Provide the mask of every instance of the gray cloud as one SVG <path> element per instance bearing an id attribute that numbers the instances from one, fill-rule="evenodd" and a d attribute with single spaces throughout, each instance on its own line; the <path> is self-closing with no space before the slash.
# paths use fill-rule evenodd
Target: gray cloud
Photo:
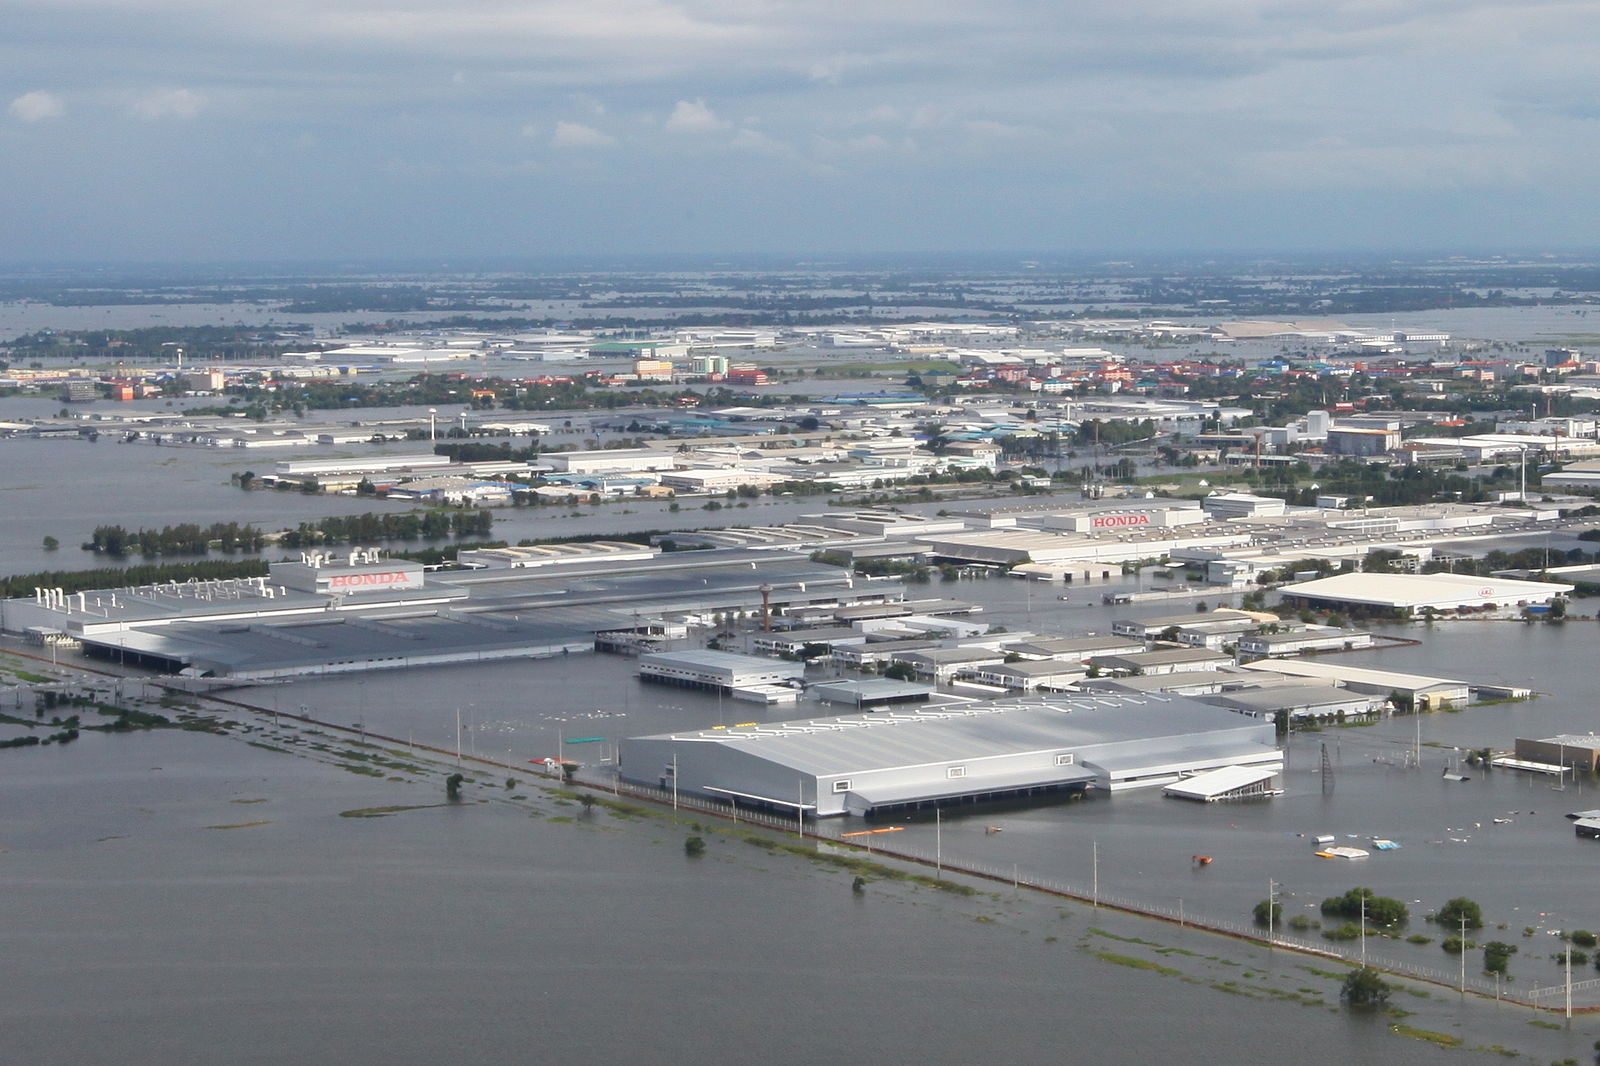
<path id="1" fill-rule="evenodd" d="M 1394 211 L 1393 204 L 1432 183 L 1515 198 L 1536 187 L 1546 203 L 1569 208 L 1550 234 L 1591 241 L 1582 169 L 1596 156 L 1596 80 L 1588 46 L 1600 33 L 1600 12 L 1591 1 L 1333 0 L 1315 5 L 1269 0 L 1007 0 L 982 6 L 966 0 L 591 0 L 284 0 L 268 5 L 219 5 L 209 0 L 11 0 L 0 51 L 14 136 L 57 139 L 52 153 L 0 153 L 0 179 L 10 188 L 63 189 L 146 214 L 129 235 L 192 227 L 178 202 L 159 192 L 137 197 L 83 167 L 99 153 L 114 151 L 123 175 L 162 191 L 175 154 L 211 160 L 185 193 L 221 221 L 242 202 L 283 212 L 281 231 L 292 244 L 294 204 L 322 197 L 351 238 L 383 244 L 401 216 L 419 240 L 429 228 L 412 220 L 436 210 L 438 239 L 495 241 L 510 231 L 494 213 L 521 216 L 549 197 L 606 197 L 607 210 L 530 221 L 579 245 L 605 232 L 687 246 L 715 238 L 844 247 L 853 242 L 904 244 L 937 232 L 949 246 L 1116 239 L 1194 227 L 1186 212 L 1231 220 L 1217 240 L 1273 244 L 1273 218 L 1300 218 L 1299 236 L 1314 243 L 1347 240 L 1352 213 L 1386 218 L 1398 240 L 1433 239 L 1441 211 Z M 68 212 L 54 221 L 0 204 L 0 237 L 96 247 L 106 231 Z M 716 160 L 727 227 L 685 222 L 699 187 L 675 177 L 692 159 Z M 1458 223 L 1493 240 L 1493 214 L 1475 207 Z M 262 165 L 271 144 L 315 166 Z M 473 197 L 435 195 L 454 180 L 473 185 Z M 51 89 L 71 69 L 70 110 Z M 341 162 L 317 158 L 317 145 L 339 145 Z M 1259 232 L 1250 233 L 1248 205 L 1260 207 Z M 866 221 L 850 205 L 884 205 Z"/>
<path id="2" fill-rule="evenodd" d="M 59 95 L 43 90 L 34 90 L 22 94 L 11 100 L 8 106 L 8 114 L 21 121 L 31 123 L 44 121 L 61 117 L 65 110 L 65 105 Z"/>

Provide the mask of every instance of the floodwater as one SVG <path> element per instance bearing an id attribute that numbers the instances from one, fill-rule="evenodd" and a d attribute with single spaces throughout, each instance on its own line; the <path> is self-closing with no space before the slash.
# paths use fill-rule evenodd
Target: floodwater
<path id="1" fill-rule="evenodd" d="M 0 862 L 11 918 L 4 932 L 6 1059 L 29 1063 L 281 1061 L 422 1062 L 448 1058 L 784 1062 L 829 1055 L 889 1062 L 1054 1061 L 1089 1054 L 1112 1063 L 1175 1060 L 1218 1048 L 1237 1060 L 1359 1064 L 1446 1054 L 1388 1032 L 1390 1021 L 1219 990 L 1214 956 L 1328 992 L 1304 964 L 1188 930 L 1031 900 L 955 899 L 931 891 L 877 884 L 857 899 L 843 874 L 718 839 L 702 861 L 685 859 L 679 827 L 500 801 L 415 810 L 381 818 L 338 818 L 340 810 L 438 802 L 438 776 L 387 782 L 213 735 L 88 735 L 72 746 L 0 751 Z M 1455 784 L 1439 777 L 1456 747 L 1508 747 L 1516 736 L 1600 730 L 1591 694 L 1595 622 L 1558 626 L 1470 622 L 1404 630 L 1422 646 L 1348 655 L 1335 661 L 1538 688 L 1539 699 L 1295 736 L 1282 797 L 1262 804 L 1198 806 L 1137 792 L 1067 804 L 954 811 L 941 820 L 907 819 L 893 843 L 906 851 L 1069 884 L 1187 914 L 1238 922 L 1277 883 L 1288 915 L 1315 915 L 1318 900 L 1359 884 L 1406 901 L 1430 944 L 1374 943 L 1373 955 L 1454 973 L 1422 914 L 1458 894 L 1480 900 L 1497 936 L 1522 948 L 1511 964 L 1519 989 L 1558 982 L 1553 929 L 1600 928 L 1592 887 L 1600 844 L 1577 840 L 1562 813 L 1600 805 L 1600 782 L 1551 783 L 1501 770 Z M 505 761 L 509 766 L 563 752 L 603 775 L 606 750 L 621 736 L 830 712 L 819 705 L 770 709 L 637 682 L 625 657 L 581 656 L 309 680 L 229 694 L 258 705 Z M 227 476 L 258 458 L 119 444 L 12 440 L 0 444 L 0 569 L 66 565 L 93 526 L 238 519 L 274 524 L 373 507 L 373 501 L 237 491 Z M 1062 588 L 999 578 L 912 586 L 912 594 L 970 599 L 1008 629 L 1071 634 L 1106 631 L 1113 617 L 1185 612 L 1188 602 L 1105 607 L 1100 594 L 1138 584 L 1123 577 Z M 1460 1035 L 1468 1048 L 1501 1045 L 1536 1061 L 1588 1055 L 1594 1023 L 1548 1031 L 1522 1011 L 1435 995 L 1403 1002 L 1415 1027 Z M 644 509 L 572 517 L 525 511 L 496 530 L 505 537 L 702 524 L 712 513 Z M 1090 930 L 1172 944 L 1196 955 L 1163 957 L 1176 976 L 1095 957 L 1137 951 Z M 1315 859 L 1310 837 L 1325 833 L 1362 846 L 1375 835 L 1404 845 L 1355 863 Z M 720 522 L 772 523 L 826 508 L 822 500 L 781 501 L 713 515 Z M 36 548 L 45 534 L 65 545 L 53 555 Z M 1324 746 L 1333 769 L 1331 788 L 1319 770 Z M 1421 770 L 1400 764 L 1420 744 Z"/>
<path id="2" fill-rule="evenodd" d="M 1413 930 L 1434 938 L 1429 945 L 1390 940 L 1372 948 L 1373 955 L 1454 975 L 1454 960 L 1437 947 L 1444 934 L 1420 920 L 1455 895 L 1479 900 L 1496 935 L 1523 948 L 1512 970 L 1524 988 L 1560 981 L 1551 934 L 1558 929 L 1600 929 L 1592 885 L 1600 848 L 1575 836 L 1564 813 L 1600 806 L 1600 779 L 1572 781 L 1556 792 L 1550 779 L 1505 771 L 1480 772 L 1462 765 L 1455 749 L 1509 748 L 1516 737 L 1600 730 L 1588 691 L 1595 622 L 1559 626 L 1465 622 L 1393 630 L 1424 641 L 1417 647 L 1358 653 L 1327 660 L 1490 683 L 1535 684 L 1538 699 L 1296 734 L 1289 743 L 1285 795 L 1265 803 L 1190 805 L 1146 791 L 1093 797 L 1079 803 L 953 810 L 936 827 L 929 816 L 902 817 L 892 847 L 931 858 L 937 845 L 948 860 L 1090 890 L 1096 873 L 1103 895 L 1225 922 L 1240 922 L 1276 882 L 1288 916 L 1318 917 L 1319 901 L 1360 883 L 1410 905 Z M 584 774 L 605 777 L 617 737 L 836 713 L 842 709 L 822 704 L 770 708 L 636 681 L 631 659 L 581 654 L 538 662 L 514 662 L 411 671 L 402 683 L 381 673 L 311 680 L 230 694 L 233 698 L 422 743 L 492 758 L 517 767 L 555 754 L 586 762 Z M 999 578 L 912 585 L 912 594 L 951 596 L 985 604 L 985 618 L 1019 632 L 1106 633 L 1113 617 L 1178 613 L 1191 607 L 1181 602 L 1110 608 L 1098 602 L 1103 592 L 1132 586 L 1121 576 L 1073 589 L 1064 603 L 1035 583 Z M 1373 852 L 1365 861 L 1317 859 L 1312 838 L 1325 833 Z M 859 819 L 837 819 L 823 826 L 831 834 L 863 828 Z M 1372 837 L 1398 840 L 1402 848 L 1385 853 L 1370 849 Z M 1445 768 L 1463 769 L 1472 780 L 1454 783 L 1441 778 Z M 1326 784 L 1320 769 L 1324 746 L 1333 772 Z M 1214 858 L 1203 868 L 1192 861 L 1197 853 Z M 1405 768 L 1412 753 L 1420 753 L 1420 768 Z"/>
<path id="3" fill-rule="evenodd" d="M 169 733 L 88 736 L 73 746 L 5 752 L 0 835 L 9 919 L 4 938 L 9 991 L 0 1003 L 9 1061 L 33 1064 L 342 1061 L 353 1065 L 455 1061 L 787 1063 L 834 1057 L 893 1063 L 1058 1062 L 1088 1055 L 1113 1064 L 1181 1060 L 1197 1048 L 1224 1049 L 1230 1061 L 1274 1061 L 1291 1045 L 1297 1064 L 1374 1064 L 1443 1053 L 1390 1032 L 1390 1018 L 1341 1012 L 1328 965 L 1078 905 L 987 891 L 971 899 L 876 879 L 857 895 L 847 874 L 710 832 L 706 855 L 690 859 L 680 844 L 692 827 L 559 805 L 523 781 L 518 803 L 494 779 L 469 782 L 463 803 L 444 806 L 437 774 L 382 781 L 216 736 Z M 1426 989 L 1401 995 L 1408 1025 L 1480 1047 L 1503 1046 L 1540 1061 L 1583 1052 L 1591 1038 L 1584 1022 L 1567 1031 L 1529 1027 L 1529 1013 Z M 386 817 L 340 817 L 340 812 L 404 806 Z"/>
<path id="4" fill-rule="evenodd" d="M 59 307 L 29 302 L 0 302 L 0 337 L 9 339 L 39 330 L 124 329 L 218 325 L 263 326 L 308 325 L 323 333 L 348 326 L 381 322 L 428 323 L 449 316 L 434 312 L 379 313 L 371 311 L 288 315 L 272 304 L 196 304 Z M 1598 331 L 1585 307 L 1540 306 L 1504 308 L 1442 308 L 1425 311 L 1338 316 L 1347 325 L 1380 331 L 1449 332 L 1455 336 L 1493 341 L 1543 343 L 1542 339 L 1592 335 Z M 589 314 L 575 301 L 534 302 L 525 310 L 474 313 L 483 318 L 568 317 Z M 1217 319 L 1190 315 L 1185 321 L 1206 324 Z"/>
<path id="5" fill-rule="evenodd" d="M 1547 778 L 1467 769 L 1471 782 L 1446 782 L 1440 773 L 1459 762 L 1452 748 L 1510 747 L 1516 737 L 1600 729 L 1586 694 L 1586 672 L 1571 659 L 1593 645 L 1592 623 L 1534 627 L 1513 623 L 1461 623 L 1473 633 L 1438 625 L 1421 646 L 1337 660 L 1481 681 L 1526 682 L 1523 663 L 1537 672 L 1544 695 L 1534 700 L 1299 734 L 1290 743 L 1285 795 L 1266 803 L 1194 806 L 1140 791 L 1064 805 L 958 811 L 944 816 L 945 855 L 1087 887 L 1096 845 L 1102 890 L 1160 906 L 1182 898 L 1194 913 L 1238 921 L 1264 893 L 1269 879 L 1288 884 L 1294 904 L 1306 908 L 1359 882 L 1411 903 L 1419 916 L 1462 893 L 1479 900 L 1493 919 L 1519 931 L 1524 926 L 1600 929 L 1592 882 L 1600 847 L 1576 838 L 1564 813 L 1600 806 L 1600 781 L 1571 782 L 1559 793 Z M 398 677 L 376 673 L 309 680 L 231 693 L 230 698 L 369 730 L 449 750 L 455 748 L 458 711 L 463 751 L 515 765 L 560 754 L 602 768 L 618 737 L 837 713 L 843 709 L 818 703 L 772 708 L 637 682 L 629 658 L 580 654 L 538 662 L 510 662 L 410 671 L 397 698 Z M 1366 848 L 1373 836 L 1399 840 L 1403 847 L 1356 864 L 1317 859 L 1310 839 L 1324 833 Z M 893 844 L 933 852 L 932 821 L 915 819 Z M 998 580 L 961 583 L 956 595 L 986 583 L 997 596 L 1024 583 Z M 1319 765 L 1324 744 L 1333 768 L 1332 792 L 1324 792 Z M 1396 946 L 1416 963 L 1433 965 L 1439 954 Z M 1192 867 L 1193 854 L 1211 854 L 1217 861 L 1202 870 Z M 1401 768 L 1420 743 L 1421 769 Z M 1077 634 L 1106 627 L 1061 625 L 1057 631 Z M 1494 643 L 1495 653 L 1473 656 L 1478 641 Z M 861 825 L 848 819 L 830 823 L 845 832 Z"/>
<path id="6" fill-rule="evenodd" d="M 189 521 L 203 525 L 237 520 L 270 531 L 327 516 L 413 509 L 413 503 L 352 496 L 240 490 L 229 479 L 245 471 L 268 472 L 276 462 L 292 459 L 428 454 L 432 446 L 426 441 L 261 450 L 155 446 L 144 443 L 122 443 L 111 433 L 93 442 L 80 438 L 0 440 L 0 573 L 83 569 L 120 563 L 79 549 L 99 524 L 118 524 L 130 529 L 155 528 Z M 784 523 L 829 510 L 826 496 L 717 501 L 720 510 L 704 510 L 705 500 L 683 500 L 674 511 L 670 502 L 637 500 L 579 507 L 551 506 L 495 509 L 494 538 L 512 542 L 541 538 Z M 54 416 L 60 403 L 31 397 L 0 398 L 0 419 Z M 363 420 L 416 416 L 416 409 L 368 409 L 357 412 Z M 962 506 L 946 502 L 906 506 L 907 510 L 931 513 L 942 507 Z M 307 420 L 335 421 L 346 412 L 311 412 Z M 42 545 L 45 537 L 54 537 L 62 547 L 48 552 Z M 294 554 L 269 549 L 262 557 L 272 559 Z M 1027 497 L 1028 505 L 1044 506 L 1050 498 Z M 407 549 L 429 546 L 420 541 L 396 545 Z M 115 413 L 118 405 L 107 402 L 96 407 Z"/>

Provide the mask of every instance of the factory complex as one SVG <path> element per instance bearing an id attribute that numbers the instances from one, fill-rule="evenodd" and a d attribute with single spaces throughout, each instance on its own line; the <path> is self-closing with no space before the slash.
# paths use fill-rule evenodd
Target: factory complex
<path id="1" fill-rule="evenodd" d="M 866 816 L 935 805 L 1150 787 L 1200 801 L 1269 797 L 1283 762 L 1277 732 L 1293 726 L 1466 705 L 1474 693 L 1468 681 L 1352 667 L 1302 657 L 1408 641 L 1349 627 L 1332 612 L 1384 611 L 1407 616 L 1529 610 L 1558 602 L 1575 587 L 1559 582 L 1418 572 L 1436 545 L 1544 531 L 1557 517 L 1550 509 L 1453 504 L 1359 511 L 1262 506 L 1233 494 L 1220 505 L 1163 499 L 1016 502 L 923 514 L 891 508 L 829 508 L 781 525 L 687 531 L 649 537 L 464 549 L 450 567 L 386 557 L 375 549 L 309 553 L 269 564 L 267 576 L 69 592 L 52 587 L 0 603 L 0 631 L 120 664 L 229 685 L 321 674 L 608 652 L 629 656 L 639 681 L 719 696 L 756 705 L 756 724 L 710 727 L 691 697 L 666 724 L 673 732 L 619 739 L 617 761 L 603 769 L 633 782 L 800 817 Z M 986 578 L 990 605 L 1042 602 L 1059 616 L 1067 599 L 1113 608 L 1136 598 L 1191 602 L 1106 617 L 1101 632 L 1035 630 L 1012 613 L 995 625 L 975 602 L 908 592 L 907 576 L 927 580 L 937 565 L 955 589 L 963 577 Z M 1297 611 L 1267 611 L 1258 592 L 1249 609 L 1207 609 L 1193 599 L 1273 585 Z M 815 718 L 817 701 L 857 713 Z M 783 705 L 812 704 L 785 721 Z M 1313 607 L 1330 611 L 1321 621 L 1300 613 Z M 1377 570 L 1370 551 L 1390 547 Z M 1163 572 L 1138 593 L 1145 571 Z"/>
<path id="2" fill-rule="evenodd" d="M 42 588 L 33 596 L 0 602 L 0 629 L 43 643 L 81 645 L 86 654 L 169 673 L 247 680 L 590 651 L 606 642 L 633 648 L 682 635 L 686 625 L 729 613 L 874 604 L 903 598 L 903 587 L 894 582 L 860 583 L 848 572 L 786 553 L 720 552 L 657 553 L 621 564 L 604 544 L 591 558 L 571 544 L 563 564 L 524 568 L 511 566 L 455 571 L 426 571 L 422 564 L 381 558 L 373 551 L 307 555 L 300 561 L 272 563 L 268 577 L 173 583 L 69 594 Z"/>

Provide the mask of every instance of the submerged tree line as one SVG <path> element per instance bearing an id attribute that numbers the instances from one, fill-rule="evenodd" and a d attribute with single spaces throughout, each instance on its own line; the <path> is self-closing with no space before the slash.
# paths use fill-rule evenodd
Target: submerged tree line
<path id="1" fill-rule="evenodd" d="M 334 516 L 301 523 L 294 529 L 285 531 L 278 540 L 282 546 L 292 548 L 343 543 L 367 543 L 388 540 L 439 539 L 450 536 L 486 536 L 492 531 L 493 515 L 489 510 L 480 509 L 475 511 L 434 511 L 398 513 L 367 513 L 350 516 Z"/>
<path id="2" fill-rule="evenodd" d="M 226 554 L 259 552 L 273 543 L 290 548 L 348 543 L 359 544 L 389 541 L 489 535 L 494 519 L 488 510 L 454 511 L 431 510 L 423 512 L 392 513 L 334 516 L 301 523 L 295 528 L 272 533 L 235 522 L 219 523 L 204 526 L 190 522 L 153 529 L 129 530 L 119 525 L 97 525 L 90 539 L 81 545 L 84 550 L 117 558 L 129 556 L 206 555 L 216 550 Z"/>
<path id="3" fill-rule="evenodd" d="M 253 526 L 227 522 L 204 526 L 194 523 L 183 523 L 160 528 L 129 530 L 119 525 L 102 525 L 95 528 L 90 539 L 81 546 L 85 550 L 117 557 L 135 554 L 146 556 L 177 554 L 205 555 L 214 548 L 228 554 L 260 551 L 267 544 L 267 535 Z"/>

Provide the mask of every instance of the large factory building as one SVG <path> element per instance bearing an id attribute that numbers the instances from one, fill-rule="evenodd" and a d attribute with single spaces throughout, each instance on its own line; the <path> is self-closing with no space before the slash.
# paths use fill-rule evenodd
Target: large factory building
<path id="1" fill-rule="evenodd" d="M 1198 772 L 1230 766 L 1282 769 L 1273 724 L 1179 697 L 1098 695 L 1094 697 L 1056 697 L 902 710 L 624 739 L 620 746 L 620 773 L 628 780 L 768 809 L 819 816 L 863 815 L 954 803 L 1099 788 L 1112 791 L 1169 784 Z"/>
<path id="2" fill-rule="evenodd" d="M 735 549 L 673 553 L 620 561 L 613 546 L 563 545 L 560 561 L 538 567 L 426 572 L 420 563 L 383 558 L 372 549 L 272 563 L 267 577 L 165 583 L 73 593 L 41 587 L 31 596 L 0 601 L 0 630 L 59 645 L 81 646 L 87 655 L 163 672 L 243 680 L 548 655 L 592 649 L 605 634 L 648 634 L 729 612 L 818 609 L 902 599 L 904 587 L 894 582 L 859 583 L 846 571 L 785 553 Z"/>

